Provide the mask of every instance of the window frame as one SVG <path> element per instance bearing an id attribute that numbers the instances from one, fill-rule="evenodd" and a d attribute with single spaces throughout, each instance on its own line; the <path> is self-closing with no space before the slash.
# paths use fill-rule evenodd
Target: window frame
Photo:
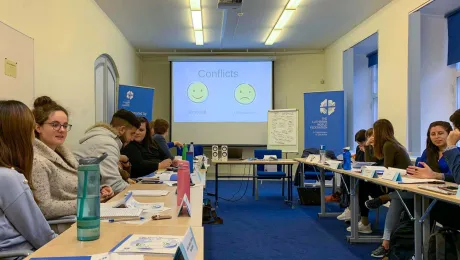
<path id="1" fill-rule="evenodd" d="M 377 64 L 370 67 L 369 66 L 370 71 L 371 91 L 371 103 L 372 117 L 374 122 L 378 120 L 378 64 Z"/>
<path id="2" fill-rule="evenodd" d="M 106 123 L 110 122 L 112 117 L 116 110 L 116 106 L 118 97 L 119 75 L 117 68 L 112 58 L 107 54 L 101 54 L 96 60 L 94 66 L 94 89 L 95 93 L 94 97 L 95 101 L 95 122 L 101 121 Z M 99 101 L 98 92 L 97 71 L 99 67 L 103 67 L 102 92 L 103 99 L 103 103 L 102 110 L 103 108 L 102 118 L 103 119 L 99 118 L 97 105 Z M 113 79 L 114 84 L 113 89 L 113 93 L 109 93 L 109 77 Z M 114 100 L 110 103 L 109 97 L 112 96 Z"/>

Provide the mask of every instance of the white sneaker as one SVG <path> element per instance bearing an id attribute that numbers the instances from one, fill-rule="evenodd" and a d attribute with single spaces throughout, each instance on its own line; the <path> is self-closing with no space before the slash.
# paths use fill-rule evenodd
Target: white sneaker
<path id="1" fill-rule="evenodd" d="M 347 207 L 342 214 L 337 217 L 338 220 L 346 221 L 350 221 L 351 219 L 351 212 L 348 207 Z"/>
<path id="2" fill-rule="evenodd" d="M 365 225 L 363 225 L 361 221 L 358 224 L 358 232 L 361 233 L 368 234 L 372 233 L 371 226 L 371 224 Z M 351 232 L 351 226 L 346 229 L 348 230 L 346 231 Z"/>

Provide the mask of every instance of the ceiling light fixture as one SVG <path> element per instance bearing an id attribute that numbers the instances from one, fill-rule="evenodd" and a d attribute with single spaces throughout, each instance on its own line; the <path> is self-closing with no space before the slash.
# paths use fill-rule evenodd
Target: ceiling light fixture
<path id="1" fill-rule="evenodd" d="M 284 27 L 288 22 L 296 10 L 296 9 L 300 3 L 301 0 L 290 0 L 286 6 L 284 10 L 278 20 L 265 42 L 265 45 L 273 45 L 276 40 Z"/>
<path id="2" fill-rule="evenodd" d="M 190 6 L 192 18 L 193 27 L 194 31 L 196 45 L 204 45 L 204 39 L 203 28 L 202 17 L 201 4 L 201 0 L 190 0 Z"/>

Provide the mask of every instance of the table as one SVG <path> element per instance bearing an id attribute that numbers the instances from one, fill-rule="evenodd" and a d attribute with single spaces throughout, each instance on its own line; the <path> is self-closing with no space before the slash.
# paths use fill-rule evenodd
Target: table
<path id="1" fill-rule="evenodd" d="M 135 196 L 135 200 L 139 202 L 146 203 L 164 202 L 164 206 L 172 209 L 162 214 L 173 216 L 171 219 L 157 220 L 148 221 L 142 225 L 145 226 L 157 226 L 161 225 L 174 226 L 183 226 L 202 227 L 203 187 L 202 185 L 191 186 L 190 193 L 191 198 L 190 198 L 192 217 L 177 217 L 178 208 L 177 203 L 176 186 L 170 187 L 165 184 L 146 184 L 139 183 L 130 185 L 123 191 L 110 200 L 109 202 L 123 199 L 125 194 L 131 190 L 167 190 L 169 191 L 168 195 L 159 197 L 143 197 Z"/>
<path id="2" fill-rule="evenodd" d="M 288 159 L 280 159 L 271 161 L 267 160 L 230 160 L 226 161 L 218 160 L 214 160 L 211 162 L 215 164 L 215 206 L 218 207 L 218 183 L 219 177 L 224 178 L 242 178 L 242 176 L 219 176 L 218 169 L 219 165 L 253 165 L 253 176 L 252 174 L 253 182 L 253 196 L 255 191 L 257 201 L 258 197 L 258 190 L 257 179 L 258 181 L 256 166 L 259 165 L 283 165 L 287 166 L 288 170 L 287 172 L 288 176 L 288 197 L 286 201 L 292 207 L 294 207 L 293 201 L 292 186 L 292 169 L 293 165 L 298 163 L 294 160 Z"/>
<path id="3" fill-rule="evenodd" d="M 77 240 L 76 227 L 76 223 L 62 234 L 35 252 L 29 257 L 27 259 L 39 257 L 78 256 L 84 256 L 108 252 L 124 238 L 131 234 L 170 235 L 184 235 L 189 227 L 183 226 L 151 226 L 147 229 L 144 224 L 143 226 L 123 225 L 114 225 L 114 223 L 109 223 L 101 222 L 101 235 L 99 239 L 94 241 L 82 242 Z M 203 227 L 192 227 L 193 232 L 198 246 L 198 254 L 196 259 L 204 259 L 204 231 Z M 168 259 L 172 259 L 172 256 L 149 256 L 145 255 L 145 260 Z"/>
<path id="4" fill-rule="evenodd" d="M 325 176 L 326 169 L 320 166 L 319 165 L 320 183 L 320 198 L 321 202 L 320 206 L 321 210 L 318 214 L 318 218 L 325 217 L 336 217 L 341 214 L 343 213 L 340 212 L 326 212 L 325 191 L 326 187 L 325 186 L 325 180 L 326 174 Z M 300 163 L 302 167 L 302 172 L 305 173 L 304 165 L 307 164 L 314 166 L 318 166 L 316 164 L 312 164 L 306 161 L 306 158 L 295 158 L 294 160 Z M 305 175 L 304 174 L 300 174 L 299 179 L 300 177 L 299 186 L 300 187 L 304 187 L 304 179 Z M 335 191 L 336 182 L 334 176 L 333 181 L 333 190 Z"/>
<path id="5" fill-rule="evenodd" d="M 375 237 L 359 236 L 357 225 L 358 221 L 358 198 L 356 195 L 358 191 L 358 181 L 363 180 L 391 188 L 397 190 L 411 192 L 414 194 L 414 229 L 415 259 L 422 259 L 422 245 L 424 245 L 424 254 L 427 255 L 428 243 L 430 232 L 430 226 L 429 213 L 431 209 L 429 199 L 440 200 L 449 203 L 460 205 L 460 198 L 458 198 L 454 195 L 447 195 L 418 188 L 416 184 L 399 184 L 395 182 L 378 178 L 371 178 L 363 176 L 359 173 L 351 171 L 347 171 L 342 169 L 334 169 L 328 166 L 321 164 L 308 162 L 302 158 L 298 158 L 294 160 L 311 165 L 319 167 L 325 170 L 343 174 L 350 176 L 350 191 L 351 203 L 350 207 L 352 212 L 351 217 L 351 235 L 347 238 L 350 243 L 359 242 L 380 242 L 381 238 L 375 241 Z M 436 184 L 431 185 L 436 186 Z"/>

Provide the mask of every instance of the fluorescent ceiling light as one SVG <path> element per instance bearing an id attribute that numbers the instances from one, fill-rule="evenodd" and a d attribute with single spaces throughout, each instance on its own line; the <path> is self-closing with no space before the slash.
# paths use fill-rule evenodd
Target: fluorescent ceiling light
<path id="1" fill-rule="evenodd" d="M 270 34 L 265 43 L 265 45 L 273 45 L 273 43 L 274 43 L 281 32 L 283 30 L 274 29 Z"/>
<path id="2" fill-rule="evenodd" d="M 202 1 L 198 0 L 190 0 L 190 6 L 191 10 L 201 10 L 201 6 L 200 2 Z"/>
<path id="3" fill-rule="evenodd" d="M 192 18 L 193 26 L 194 30 L 202 30 L 202 20 L 201 11 L 192 11 Z"/>
<path id="4" fill-rule="evenodd" d="M 278 30 L 283 29 L 286 24 L 294 13 L 296 11 L 294 10 L 284 10 L 282 14 L 276 24 L 274 28 L 274 29 Z"/>
<path id="5" fill-rule="evenodd" d="M 296 9 L 300 3 L 301 0 L 290 0 L 286 7 L 286 9 Z"/>
<path id="6" fill-rule="evenodd" d="M 196 30 L 195 33 L 195 37 L 196 45 L 202 45 L 204 44 L 204 40 L 203 31 L 200 31 Z"/>

